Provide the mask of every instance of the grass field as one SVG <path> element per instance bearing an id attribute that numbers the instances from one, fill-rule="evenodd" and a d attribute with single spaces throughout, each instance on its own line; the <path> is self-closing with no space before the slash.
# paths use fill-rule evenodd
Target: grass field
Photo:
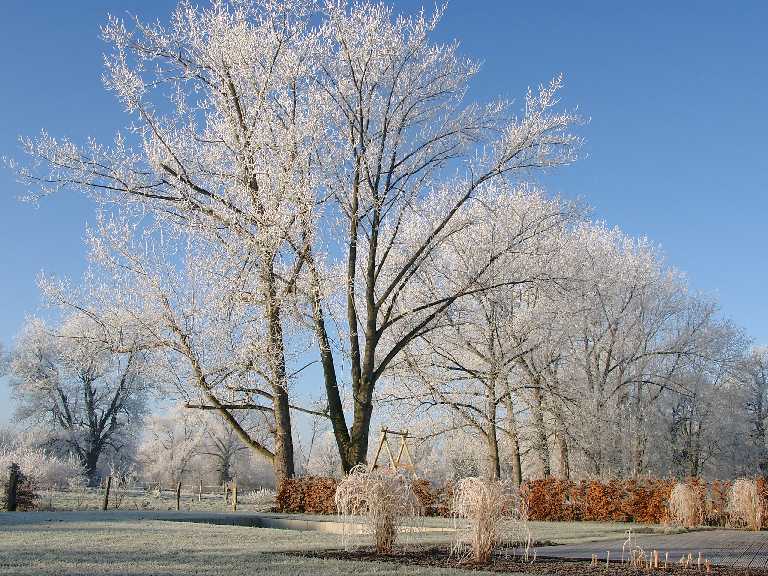
<path id="1" fill-rule="evenodd" d="M 335 547 L 339 545 L 338 536 L 329 534 L 231 526 L 115 518 L 114 514 L 39 513 L 0 514 L 0 575 L 70 575 L 97 576 L 122 574 L 143 575 L 284 575 L 353 574 L 357 576 L 399 574 L 414 575 L 444 575 L 467 574 L 453 570 L 408 568 L 393 564 L 365 563 L 312 559 L 284 555 L 279 552 Z"/>
<path id="2" fill-rule="evenodd" d="M 57 491 L 45 490 L 39 491 L 40 499 L 37 506 L 47 511 L 69 511 L 100 510 L 103 502 L 104 489 L 84 489 L 76 491 Z M 175 510 L 176 504 L 175 491 L 165 490 L 158 492 L 133 489 L 131 490 L 113 490 L 110 495 L 109 509 L 132 510 Z M 190 489 L 181 491 L 180 506 L 182 510 L 200 512 L 225 512 L 231 510 L 231 505 L 225 500 L 222 493 L 206 493 L 200 498 Z M 273 502 L 252 501 L 249 492 L 239 494 L 238 501 L 238 511 L 266 512 L 273 506 Z"/>
<path id="3" fill-rule="evenodd" d="M 393 564 L 365 563 L 301 558 L 281 553 L 293 551 L 340 547 L 339 535 L 319 532 L 284 530 L 161 520 L 157 517 L 184 519 L 185 515 L 143 511 L 0 513 L 0 575 L 47 575 L 70 574 L 93 576 L 114 574 L 161 575 L 265 574 L 306 575 L 323 574 L 364 576 L 372 574 L 446 575 L 467 573 L 446 569 L 403 567 Z M 607 540 L 621 537 L 630 525 L 586 523 L 531 523 L 534 539 L 565 543 Z M 420 542 L 449 542 L 450 533 L 433 532 L 411 536 Z M 426 525 L 450 529 L 450 520 L 425 518 Z M 314 517 L 296 515 L 309 520 Z M 632 524 L 634 530 L 643 528 Z"/>

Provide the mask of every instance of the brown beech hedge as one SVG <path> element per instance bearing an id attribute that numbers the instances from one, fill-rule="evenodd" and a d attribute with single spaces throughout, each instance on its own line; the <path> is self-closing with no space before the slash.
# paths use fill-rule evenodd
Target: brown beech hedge
<path id="1" fill-rule="evenodd" d="M 526 481 L 521 488 L 521 496 L 526 505 L 529 521 L 592 521 L 661 524 L 669 521 L 667 505 L 675 480 L 649 478 L 605 481 L 587 480 L 576 482 L 553 478 Z M 336 514 L 334 496 L 338 480 L 326 477 L 300 477 L 283 481 L 278 487 L 275 511 L 317 514 Z M 685 481 L 692 485 L 701 499 L 701 506 L 705 513 L 705 523 L 712 525 L 725 525 L 727 519 L 726 506 L 731 483 L 724 481 L 705 482 L 696 478 L 690 478 Z M 454 488 L 451 483 L 437 486 L 424 479 L 417 479 L 412 488 L 423 505 L 424 515 L 449 517 Z M 768 510 L 768 481 L 764 478 L 757 478 L 758 488 Z M 764 528 L 768 528 L 768 516 L 764 520 Z"/>

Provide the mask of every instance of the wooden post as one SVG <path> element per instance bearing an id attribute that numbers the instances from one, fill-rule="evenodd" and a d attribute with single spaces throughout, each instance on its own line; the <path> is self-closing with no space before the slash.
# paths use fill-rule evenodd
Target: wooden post
<path id="1" fill-rule="evenodd" d="M 201 477 L 199 480 L 199 484 L 198 501 L 201 502 L 202 500 L 203 486 L 203 482 Z"/>
<path id="2" fill-rule="evenodd" d="M 177 484 L 176 491 L 176 510 L 179 511 L 180 509 L 180 503 L 181 491 L 182 483 L 180 480 Z"/>
<path id="3" fill-rule="evenodd" d="M 20 473 L 19 467 L 16 463 L 12 463 L 9 467 L 9 477 L 6 495 L 6 511 L 13 512 L 17 510 L 18 500 L 18 488 Z"/>
<path id="4" fill-rule="evenodd" d="M 237 484 L 236 479 L 232 479 L 232 511 L 235 512 L 237 511 Z"/>
<path id="5" fill-rule="evenodd" d="M 102 508 L 103 511 L 106 511 L 108 508 L 109 500 L 109 496 L 112 480 L 111 474 L 107 478 L 104 498 Z"/>

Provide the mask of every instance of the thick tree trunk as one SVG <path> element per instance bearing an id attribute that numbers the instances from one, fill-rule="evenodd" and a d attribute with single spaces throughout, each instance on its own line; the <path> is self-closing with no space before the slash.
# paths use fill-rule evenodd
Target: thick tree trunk
<path id="1" fill-rule="evenodd" d="M 85 473 L 89 487 L 93 487 L 98 486 L 99 482 L 98 471 L 97 467 L 100 454 L 98 450 L 93 448 L 84 453 L 81 459 L 81 462 L 85 470 Z"/>
<path id="2" fill-rule="evenodd" d="M 558 475 L 561 479 L 570 480 L 570 471 L 569 452 L 567 440 L 564 429 L 559 426 L 555 434 L 555 443 L 557 452 L 558 468 Z"/>
<path id="3" fill-rule="evenodd" d="M 269 350 L 271 361 L 273 405 L 275 423 L 273 468 L 277 482 L 294 476 L 294 457 L 287 377 L 286 370 L 284 345 L 280 306 L 277 302 L 274 273 L 271 266 L 265 268 L 264 280 L 266 296 L 266 313 L 268 326 Z"/>
<path id="4" fill-rule="evenodd" d="M 539 468 L 541 473 L 544 478 L 548 478 L 551 474 L 550 457 L 547 432 L 544 417 L 544 411 L 542 393 L 537 381 L 531 394 L 532 424 L 534 428 L 534 452 L 538 461 Z"/>

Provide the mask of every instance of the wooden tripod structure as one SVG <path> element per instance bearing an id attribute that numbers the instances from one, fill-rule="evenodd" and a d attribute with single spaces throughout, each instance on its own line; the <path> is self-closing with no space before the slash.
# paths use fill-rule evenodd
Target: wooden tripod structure
<path id="1" fill-rule="evenodd" d="M 381 433 L 381 438 L 372 464 L 370 469 L 374 469 L 379 466 L 378 461 L 383 449 L 385 449 L 389 457 L 389 464 L 392 469 L 402 468 L 414 472 L 415 466 L 408 443 L 409 435 L 409 431 L 397 431 L 391 430 L 382 426 Z M 388 438 L 391 435 L 400 437 L 400 446 L 396 457 L 394 456 Z M 403 464 L 402 459 L 404 455 L 407 457 L 407 462 Z"/>

